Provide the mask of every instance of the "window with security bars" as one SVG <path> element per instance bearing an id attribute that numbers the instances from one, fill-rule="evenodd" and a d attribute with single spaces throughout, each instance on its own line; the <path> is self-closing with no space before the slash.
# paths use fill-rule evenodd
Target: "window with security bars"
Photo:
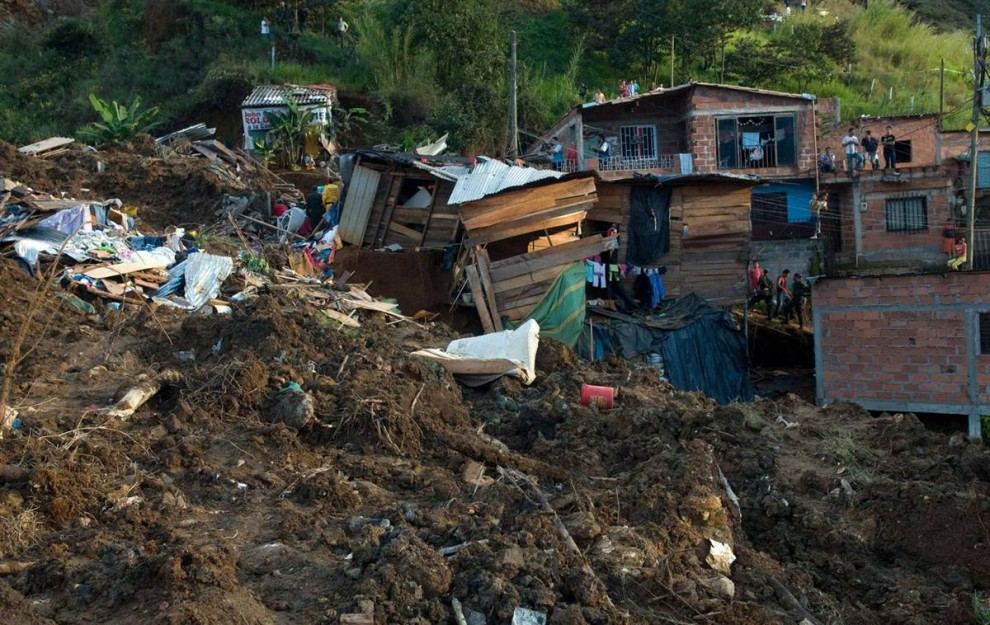
<path id="1" fill-rule="evenodd" d="M 656 160 L 658 156 L 656 127 L 652 125 L 635 125 L 633 126 L 621 126 L 620 131 L 620 152 L 623 160 Z"/>
<path id="2" fill-rule="evenodd" d="M 908 198 L 894 198 L 886 200 L 886 228 L 888 232 L 914 232 L 926 230 L 928 226 L 926 197 L 910 197 Z"/>
<path id="3" fill-rule="evenodd" d="M 990 355 L 990 312 L 984 312 L 978 314 L 979 328 L 980 354 L 983 355 Z"/>

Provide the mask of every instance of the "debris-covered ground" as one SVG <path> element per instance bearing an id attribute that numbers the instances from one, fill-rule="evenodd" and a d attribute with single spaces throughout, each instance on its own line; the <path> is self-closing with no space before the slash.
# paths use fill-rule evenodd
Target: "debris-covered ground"
<path id="1" fill-rule="evenodd" d="M 468 623 L 509 624 L 518 607 L 545 613 L 552 624 L 671 623 L 766 624 L 802 623 L 889 624 L 974 623 L 973 596 L 990 585 L 989 454 L 981 443 L 929 432 L 911 414 L 873 417 L 851 404 L 818 409 L 794 397 L 725 407 L 659 382 L 655 370 L 623 361 L 587 364 L 548 340 L 540 345 L 536 383 L 528 387 L 509 377 L 477 390 L 462 388 L 442 367 L 409 357 L 415 349 L 444 346 L 452 336 L 446 325 L 358 311 L 359 328 L 323 313 L 304 289 L 267 285 L 227 315 L 195 314 L 149 304 L 114 306 L 95 299 L 95 314 L 72 307 L 52 292 L 41 300 L 45 312 L 29 332 L 10 396 L 22 422 L 0 442 L 0 623 L 329 624 L 454 624 L 454 598 Z M 11 259 L 0 258 L 0 362 L 5 362 L 38 283 Z M 171 370 L 160 392 L 130 417 L 113 417 L 104 411 L 145 377 Z M 578 403 L 581 382 L 619 387 L 617 407 L 605 413 Z M 102 188 L 100 193 L 134 203 L 124 191 Z M 720 544 L 730 547 L 735 562 L 717 559 Z"/>

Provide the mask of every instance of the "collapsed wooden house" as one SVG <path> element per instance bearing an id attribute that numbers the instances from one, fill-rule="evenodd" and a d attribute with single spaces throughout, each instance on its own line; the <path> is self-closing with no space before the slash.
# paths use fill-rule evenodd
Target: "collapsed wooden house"
<path id="1" fill-rule="evenodd" d="M 611 262 L 662 267 L 668 296 L 675 297 L 692 292 L 718 305 L 743 303 L 747 295 L 746 273 L 750 235 L 750 191 L 760 180 L 750 176 L 716 173 L 658 176 L 638 175 L 603 182 L 593 171 L 570 174 L 509 165 L 496 159 L 481 159 L 472 168 L 457 159 L 424 161 L 414 156 L 365 151 L 353 154 L 339 231 L 346 244 L 378 250 L 398 244 L 403 251 L 458 250 L 452 278 L 452 297 L 474 304 L 485 332 L 501 331 L 505 323 L 523 320 L 535 310 L 560 275 L 573 264 L 617 249 Z M 643 237 L 652 237 L 654 247 L 644 252 Z M 625 278 L 625 290 L 633 292 L 633 277 Z M 608 232 L 614 225 L 619 235 Z"/>
<path id="2" fill-rule="evenodd" d="M 602 232 L 615 225 L 621 234 L 617 261 L 627 266 L 664 268 L 664 282 L 667 294 L 675 298 L 692 292 L 720 306 L 743 303 L 748 296 L 747 277 L 748 249 L 751 232 L 750 209 L 751 189 L 761 182 L 755 177 L 731 174 L 709 173 L 708 174 L 638 175 L 598 184 L 598 200 L 588 213 L 587 230 Z M 652 230 L 665 240 L 665 245 L 658 246 L 660 253 L 652 257 L 629 252 L 644 230 Z M 633 277 L 629 273 L 625 284 L 631 291 Z M 644 207 L 655 212 L 653 216 L 641 214 Z M 649 220 L 657 220 L 654 228 Z"/>
<path id="3" fill-rule="evenodd" d="M 614 244 L 614 240 L 597 234 L 580 239 L 580 225 L 598 200 L 595 177 L 590 172 L 562 177 L 559 173 L 512 166 L 493 160 L 483 161 L 470 175 L 459 179 L 449 201 L 459 206 L 459 216 L 465 231 L 463 243 L 468 262 L 465 272 L 475 306 L 486 332 L 502 330 L 503 320 L 518 321 L 528 316 L 543 298 L 548 289 L 568 265 L 600 253 Z"/>
<path id="4" fill-rule="evenodd" d="M 407 250 L 442 249 L 459 239 L 460 225 L 457 207 L 448 204 L 448 200 L 459 175 L 467 172 L 463 159 L 448 159 L 447 164 L 435 165 L 427 164 L 415 155 L 364 150 L 349 155 L 351 171 L 344 200 L 339 233 L 344 242 L 356 246 L 377 249 L 396 244 Z"/>

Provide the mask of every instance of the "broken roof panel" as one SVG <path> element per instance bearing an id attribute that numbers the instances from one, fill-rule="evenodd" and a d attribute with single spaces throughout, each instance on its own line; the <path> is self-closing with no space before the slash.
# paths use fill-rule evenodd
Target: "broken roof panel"
<path id="1" fill-rule="evenodd" d="M 284 106 L 286 96 L 291 96 L 297 104 L 302 106 L 313 105 L 324 105 L 329 104 L 332 97 L 333 88 L 329 86 L 313 86 L 309 87 L 294 85 L 263 85 L 255 88 L 240 105 L 246 108 Z"/>
<path id="2" fill-rule="evenodd" d="M 511 166 L 499 160 L 479 157 L 479 162 L 469 174 L 459 177 L 447 204 L 452 205 L 475 201 L 511 188 L 521 187 L 537 181 L 560 178 L 563 174 L 553 170 L 543 170 L 527 167 Z"/>

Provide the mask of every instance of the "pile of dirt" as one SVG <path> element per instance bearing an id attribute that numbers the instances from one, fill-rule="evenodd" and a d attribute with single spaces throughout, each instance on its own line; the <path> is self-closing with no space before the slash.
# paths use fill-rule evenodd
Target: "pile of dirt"
<path id="1" fill-rule="evenodd" d="M 95 151 L 74 144 L 64 153 L 42 158 L 19 154 L 15 146 L 0 141 L 0 174 L 39 190 L 81 199 L 101 200 L 118 197 L 128 206 L 136 207 L 140 223 L 156 230 L 172 226 L 200 228 L 217 220 L 217 211 L 224 195 L 248 196 L 260 195 L 272 189 L 275 179 L 264 169 L 252 173 L 242 172 L 240 181 L 220 174 L 208 159 L 168 152 L 159 156 L 152 137 L 142 136 L 129 143 Z"/>
<path id="2" fill-rule="evenodd" d="M 507 377 L 479 389 L 464 389 L 443 367 L 410 357 L 414 350 L 444 345 L 457 335 L 448 326 L 360 313 L 360 328 L 348 327 L 312 305 L 303 287 L 261 287 L 256 298 L 234 303 L 232 315 L 194 314 L 150 305 L 114 307 L 97 302 L 95 314 L 75 308 L 53 292 L 39 299 L 44 313 L 26 341 L 27 356 L 15 374 L 13 399 L 23 425 L 0 440 L 0 622 L 51 623 L 275 624 L 280 623 L 455 623 L 452 599 L 458 599 L 471 623 L 509 624 L 517 607 L 545 612 L 553 625 L 658 624 L 973 623 L 972 602 L 990 587 L 990 540 L 984 515 L 990 507 L 990 454 L 981 442 L 930 432 L 912 415 L 872 416 L 851 404 L 819 409 L 793 396 L 721 407 L 700 394 L 677 392 L 653 368 L 619 360 L 587 364 L 558 343 L 542 341 L 532 386 Z M 0 358 L 5 360 L 37 285 L 14 261 L 0 260 Z M 142 378 L 175 369 L 155 397 L 127 419 L 104 411 Z M 89 186 L 86 175 L 60 162 L 89 162 L 87 153 L 71 153 L 24 171 L 21 179 L 53 182 L 65 166 L 68 179 Z M 578 402 L 582 382 L 618 387 L 616 408 L 605 412 Z M 149 189 L 148 204 L 166 205 L 165 183 Z M 735 562 L 715 556 L 730 550 Z"/>
<path id="3" fill-rule="evenodd" d="M 482 390 L 464 390 L 441 368 L 409 358 L 411 350 L 444 344 L 451 336 L 443 326 L 390 325 L 383 319 L 366 318 L 361 329 L 347 329 L 285 293 L 268 293 L 237 309 L 231 317 L 144 311 L 63 340 L 63 353 L 74 354 L 72 367 L 40 371 L 22 400 L 25 429 L 0 443 L 0 464 L 19 467 L 0 487 L 5 527 L 0 529 L 2 557 L 27 568 L 0 578 L 3 615 L 37 622 L 346 623 L 367 610 L 376 623 L 452 623 L 451 597 L 495 623 L 509 623 L 517 606 L 540 610 L 556 624 L 707 622 L 732 623 L 932 623 L 972 623 L 971 597 L 987 585 L 985 511 L 990 456 L 981 444 L 928 432 L 910 415 L 873 418 L 851 405 L 820 410 L 794 398 L 721 408 L 698 394 L 679 393 L 657 378 L 654 370 L 619 361 L 588 364 L 548 340 L 541 345 L 540 376 L 531 387 L 506 378 Z M 126 423 L 99 416 L 139 373 L 178 366 L 184 376 Z M 279 421 L 271 408 L 292 381 L 312 396 L 315 419 L 299 428 Z M 619 406 L 605 413 L 576 402 L 582 381 L 619 386 Z M 730 545 L 737 559 L 729 570 L 717 571 L 706 561 L 713 541 Z"/>

